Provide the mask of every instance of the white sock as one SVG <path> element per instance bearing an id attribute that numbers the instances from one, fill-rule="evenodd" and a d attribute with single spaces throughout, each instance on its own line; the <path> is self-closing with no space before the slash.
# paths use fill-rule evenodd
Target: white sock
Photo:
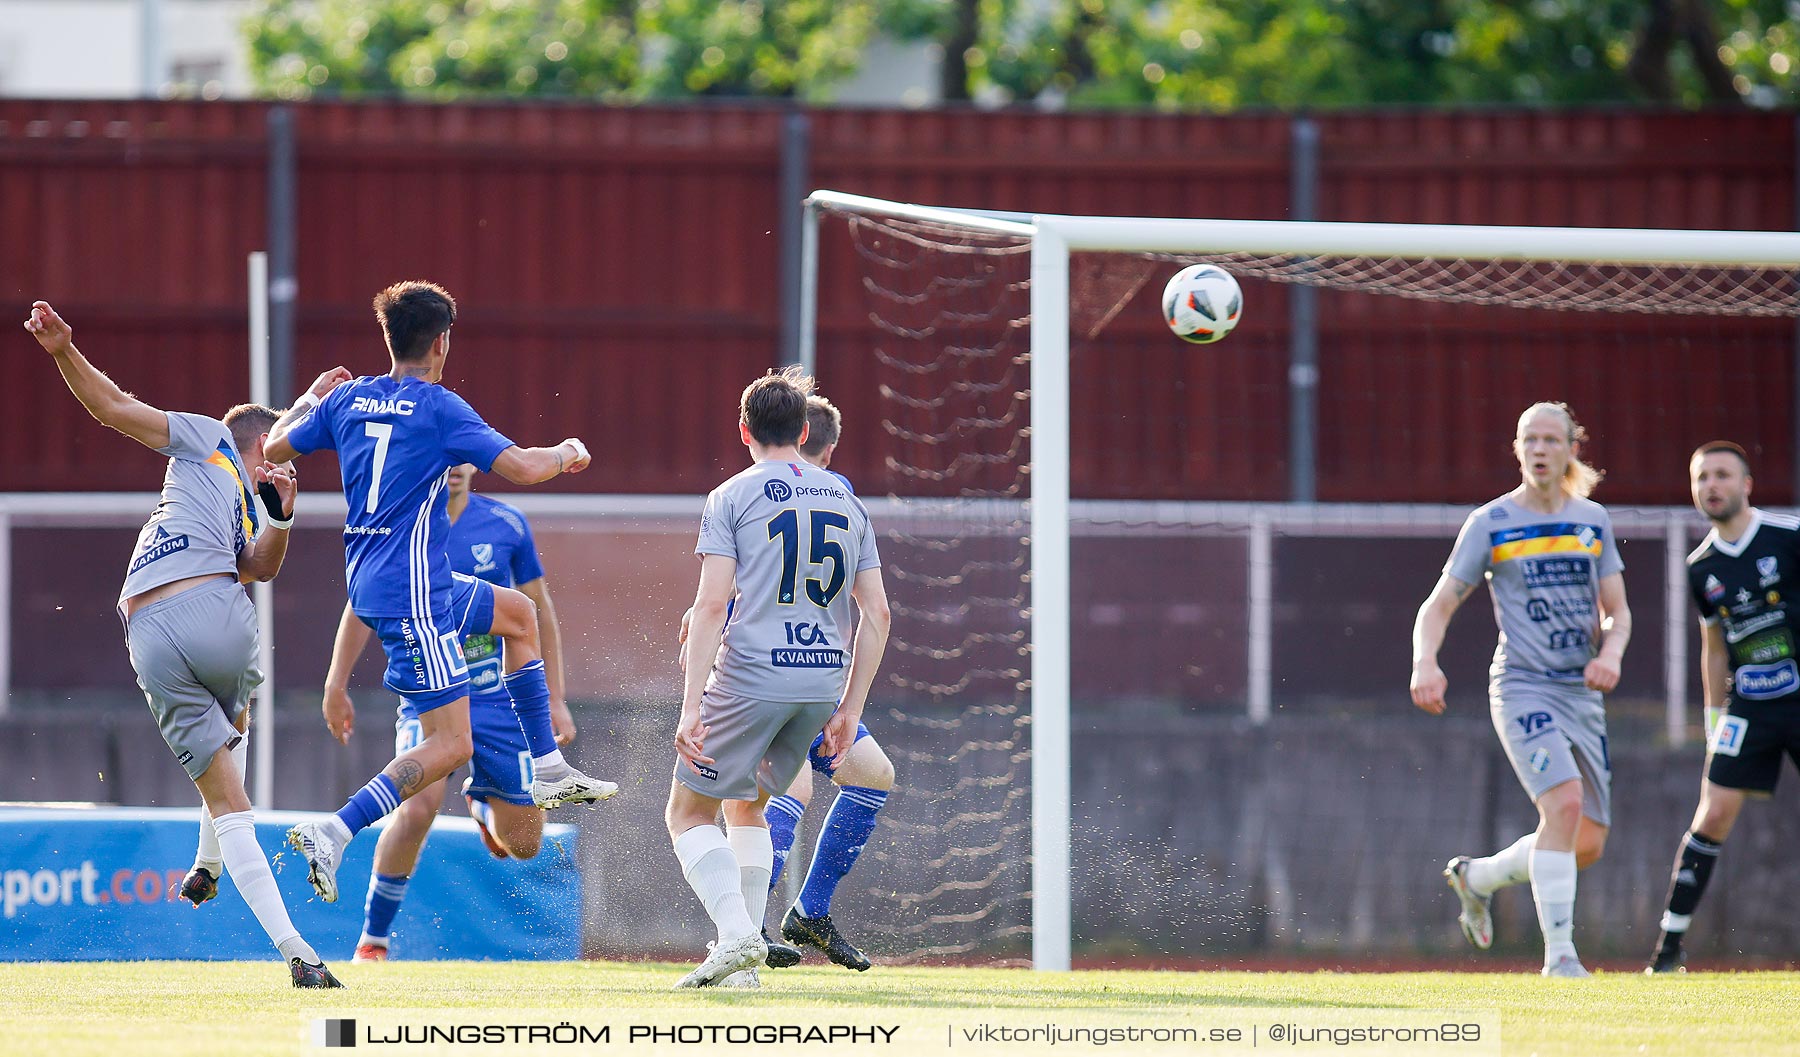
<path id="1" fill-rule="evenodd" d="M 201 809 L 198 842 L 194 866 L 206 868 L 216 879 L 222 871 L 222 855 L 213 820 L 208 809 L 203 802 Z"/>
<path id="2" fill-rule="evenodd" d="M 325 816 L 320 823 L 321 830 L 334 841 L 339 852 L 351 842 L 353 837 L 348 828 L 337 816 L 334 814 Z"/>
<path id="3" fill-rule="evenodd" d="M 212 817 L 204 802 L 201 807 L 199 834 L 195 865 L 205 867 L 216 879 L 221 873 L 223 860 Z M 236 765 L 241 779 L 245 776 L 248 756 L 248 732 L 239 738 L 237 745 L 228 753 Z"/>
<path id="4" fill-rule="evenodd" d="M 534 776 L 547 781 L 557 781 L 567 776 L 570 769 L 559 748 L 553 748 L 550 752 L 542 756 L 533 756 Z"/>
<path id="5" fill-rule="evenodd" d="M 707 824 L 688 830 L 674 840 L 674 849 L 688 883 L 699 898 L 716 927 L 719 941 L 723 942 L 758 932 L 757 926 L 751 921 L 743 895 L 741 871 L 737 858 L 725 836 L 715 825 Z"/>
<path id="6" fill-rule="evenodd" d="M 1530 854 L 1531 883 L 1541 929 L 1544 935 L 1546 965 L 1563 956 L 1575 956 L 1575 948 L 1572 941 L 1573 913 L 1577 887 L 1576 855 L 1571 851 L 1534 850 Z"/>
<path id="7" fill-rule="evenodd" d="M 253 812 L 245 811 L 218 816 L 213 822 L 225 864 L 236 887 L 285 959 L 297 957 L 309 963 L 317 963 L 319 959 L 314 949 L 303 940 L 289 918 L 267 860 L 255 836 Z"/>
<path id="8" fill-rule="evenodd" d="M 741 888 L 748 916 L 759 929 L 764 923 L 773 865 L 773 845 L 769 828 L 753 826 L 735 826 L 728 829 L 728 843 L 737 858 L 740 868 Z"/>
<path id="9" fill-rule="evenodd" d="M 1490 856 L 1472 859 L 1467 867 L 1465 878 L 1470 889 L 1479 895 L 1489 895 L 1501 888 L 1525 882 L 1531 878 L 1530 856 L 1535 847 L 1536 835 L 1535 831 L 1525 835 L 1506 848 Z"/>

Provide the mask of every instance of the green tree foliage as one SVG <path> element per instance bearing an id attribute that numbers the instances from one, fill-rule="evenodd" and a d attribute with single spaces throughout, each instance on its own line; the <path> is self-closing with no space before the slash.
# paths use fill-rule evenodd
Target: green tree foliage
<path id="1" fill-rule="evenodd" d="M 610 99 L 663 99 L 709 95 L 814 96 L 853 71 L 876 25 L 877 0 L 407 0 L 266 0 L 246 22 L 253 73 L 261 90 L 280 96 L 391 94 L 435 98 L 493 95 L 568 96 Z"/>
<path id="2" fill-rule="evenodd" d="M 1406 104 L 1577 104 L 1778 105 L 1800 100 L 1800 0 L 630 0 L 266 0 L 246 25 L 259 87 L 281 96 L 393 94 L 439 98 L 501 94 L 649 100 L 713 95 L 824 99 L 858 67 L 863 50 L 875 36 L 926 43 L 941 58 L 944 97 L 998 103 L 1033 100 L 1082 107 L 1131 106 L 1213 110 Z"/>

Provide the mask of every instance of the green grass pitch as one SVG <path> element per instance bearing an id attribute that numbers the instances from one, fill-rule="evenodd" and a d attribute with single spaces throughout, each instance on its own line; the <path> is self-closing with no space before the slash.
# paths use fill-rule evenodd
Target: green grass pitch
<path id="1" fill-rule="evenodd" d="M 1045 974 L 1013 969 L 885 968 L 857 975 L 829 966 L 764 972 L 762 992 L 670 992 L 686 965 L 614 963 L 406 963 L 334 966 L 349 990 L 307 993 L 290 989 L 281 963 L 267 962 L 0 963 L 0 1052 L 54 1056 L 325 1053 L 302 1046 L 307 1014 L 343 1010 L 562 1011 L 572 1019 L 650 1011 L 674 1020 L 758 1006 L 808 1010 L 825 1023 L 835 1009 L 875 1008 L 967 1016 L 985 1010 L 1011 1011 L 1023 1018 L 1041 1010 L 1071 1020 L 1092 1009 L 1126 1013 L 1175 1007 L 1199 1021 L 1221 1010 L 1244 1011 L 1267 1022 L 1349 1007 L 1395 1010 L 1497 1010 L 1506 1055 L 1800 1054 L 1800 973 L 1696 973 L 1668 979 L 1604 972 L 1587 981 L 1545 980 L 1529 974 L 1422 973 L 1396 974 L 1182 972 L 1085 972 Z M 1408 1052 L 1364 1047 L 1354 1052 Z"/>

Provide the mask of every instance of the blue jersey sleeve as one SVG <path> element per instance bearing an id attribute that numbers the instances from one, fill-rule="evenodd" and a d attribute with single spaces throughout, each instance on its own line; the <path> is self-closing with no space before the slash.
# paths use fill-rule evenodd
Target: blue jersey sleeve
<path id="1" fill-rule="evenodd" d="M 287 439 L 297 452 L 306 454 L 321 450 L 336 450 L 335 435 L 331 428 L 332 418 L 341 395 L 350 389 L 350 385 L 339 385 L 293 427 L 288 432 Z"/>
<path id="2" fill-rule="evenodd" d="M 439 421 L 443 450 L 454 463 L 471 463 L 484 473 L 490 471 L 494 461 L 502 451 L 515 445 L 512 441 L 488 425 L 463 398 L 451 391 L 440 388 Z"/>
<path id="3" fill-rule="evenodd" d="M 544 573 L 532 531 L 528 521 L 520 519 L 520 539 L 512 550 L 511 563 L 512 582 L 516 586 L 542 578 Z"/>

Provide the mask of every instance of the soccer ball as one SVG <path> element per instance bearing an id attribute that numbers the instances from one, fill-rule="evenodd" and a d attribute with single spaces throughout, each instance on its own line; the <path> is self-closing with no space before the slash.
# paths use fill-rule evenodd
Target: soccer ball
<path id="1" fill-rule="evenodd" d="M 1238 282 L 1223 269 L 1211 264 L 1196 264 L 1184 268 L 1171 278 L 1165 288 L 1162 300 L 1163 318 L 1177 337 L 1192 343 L 1210 343 L 1218 341 L 1230 333 L 1239 322 L 1242 297 Z"/>

